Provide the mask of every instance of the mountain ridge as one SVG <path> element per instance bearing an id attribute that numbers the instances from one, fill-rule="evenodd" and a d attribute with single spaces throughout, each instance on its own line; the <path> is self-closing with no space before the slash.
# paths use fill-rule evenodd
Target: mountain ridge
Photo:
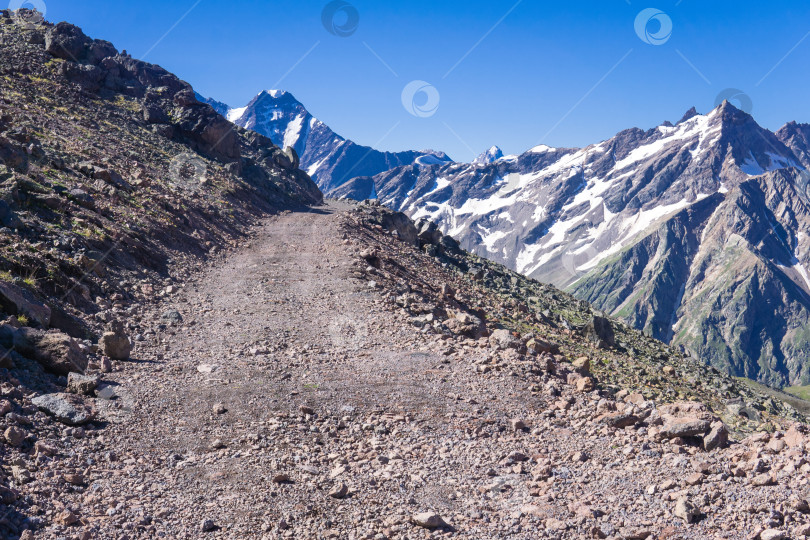
<path id="1" fill-rule="evenodd" d="M 540 145 L 512 159 L 502 159 L 486 164 L 445 164 L 425 168 L 403 167 L 371 177 L 356 178 L 329 195 L 343 197 L 373 189 L 381 202 L 414 217 L 435 220 L 443 232 L 456 236 L 464 247 L 530 276 L 565 288 L 662 340 L 682 345 L 699 357 L 735 375 L 743 375 L 778 386 L 810 382 L 803 357 L 806 349 L 803 337 L 789 334 L 739 343 L 731 328 L 714 332 L 723 309 L 703 305 L 696 313 L 684 309 L 679 291 L 686 287 L 686 297 L 711 275 L 692 272 L 686 264 L 707 238 L 694 234 L 705 229 L 705 220 L 688 219 L 680 224 L 693 232 L 680 232 L 668 242 L 650 241 L 650 234 L 674 235 L 677 230 L 655 232 L 691 207 L 702 216 L 707 206 L 719 213 L 733 191 L 753 178 L 771 175 L 757 206 L 735 206 L 755 223 L 778 223 L 785 217 L 765 208 L 768 197 L 777 195 L 779 182 L 795 184 L 799 192 L 787 194 L 791 213 L 805 214 L 799 193 L 807 183 L 807 144 L 810 128 L 791 122 L 775 133 L 760 127 L 752 117 L 727 101 L 703 116 L 690 109 L 676 126 L 668 122 L 648 130 L 629 128 L 606 140 L 583 148 L 557 149 Z M 774 285 L 768 294 L 793 306 L 775 317 L 789 328 L 806 322 L 806 297 L 784 292 L 777 284 L 783 275 L 794 284 L 793 291 L 808 288 L 803 276 L 810 265 L 805 237 L 789 239 L 798 263 L 789 258 L 774 259 L 770 251 L 757 248 L 753 237 L 744 249 L 766 267 L 749 266 L 747 271 Z M 599 268 L 607 263 L 616 282 L 612 290 L 596 286 L 595 276 L 607 277 Z M 683 327 L 700 327 L 703 331 L 675 332 L 669 327 L 680 319 Z M 750 226 L 737 232 L 716 227 L 713 234 L 753 234 Z M 786 349 L 787 358 L 772 360 L 764 351 Z M 635 245 L 639 248 L 628 269 L 626 254 Z M 736 312 L 739 317 L 753 307 L 750 303 Z M 765 333 L 786 333 L 776 325 Z M 796 170 L 796 175 L 773 175 L 786 170 Z M 652 296 L 642 291 L 656 282 Z M 764 241 L 775 244 L 781 242 L 776 235 Z M 701 312 L 702 322 L 688 320 Z M 770 265 L 778 269 L 774 272 L 762 270 Z M 669 265 L 659 266 L 665 254 Z M 622 302 L 607 300 L 619 294 Z M 710 345 L 716 338 L 723 346 Z M 743 200 L 755 193 L 746 191 Z"/>

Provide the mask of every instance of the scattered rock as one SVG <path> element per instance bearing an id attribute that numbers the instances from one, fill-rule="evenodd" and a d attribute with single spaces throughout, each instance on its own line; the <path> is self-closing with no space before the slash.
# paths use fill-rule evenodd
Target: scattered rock
<path id="1" fill-rule="evenodd" d="M 110 332 L 105 332 L 102 336 L 99 342 L 99 346 L 102 354 L 114 360 L 124 361 L 129 359 L 131 354 L 132 346 L 128 337 L 122 333 Z"/>
<path id="2" fill-rule="evenodd" d="M 47 394 L 33 398 L 32 403 L 44 412 L 53 416 L 59 421 L 68 425 L 80 425 L 92 421 L 95 417 L 95 410 L 76 394 L 58 393 L 53 394 Z"/>
<path id="3" fill-rule="evenodd" d="M 447 525 L 440 515 L 430 512 L 424 512 L 412 516 L 411 521 L 414 525 L 431 530 L 441 528 Z"/>
<path id="4" fill-rule="evenodd" d="M 329 491 L 329 496 L 336 499 L 341 499 L 345 498 L 348 493 L 348 487 L 343 483 L 338 483 Z"/>
<path id="5" fill-rule="evenodd" d="M 76 394 L 89 396 L 93 395 L 94 390 L 98 387 L 99 381 L 98 376 L 91 376 L 72 372 L 68 374 L 67 392 Z"/>
<path id="6" fill-rule="evenodd" d="M 690 501 L 686 496 L 682 496 L 677 499 L 674 511 L 675 516 L 683 520 L 686 524 L 694 523 L 700 515 L 699 509 L 693 504 Z"/>
<path id="7" fill-rule="evenodd" d="M 22 445 L 27 435 L 26 432 L 19 428 L 12 426 L 7 428 L 3 434 L 4 438 L 8 444 L 14 447 L 18 447 Z"/>
<path id="8" fill-rule="evenodd" d="M 601 348 L 611 347 L 615 346 L 615 336 L 612 324 L 610 320 L 604 317 L 598 316 L 594 316 L 585 326 L 582 331 L 583 336 Z"/>

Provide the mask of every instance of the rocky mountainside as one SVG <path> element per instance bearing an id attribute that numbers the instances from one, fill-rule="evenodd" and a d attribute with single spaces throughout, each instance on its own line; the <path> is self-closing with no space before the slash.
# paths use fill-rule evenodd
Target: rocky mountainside
<path id="1" fill-rule="evenodd" d="M 0 323 L 0 367 L 23 367 L 20 379 L 33 389 L 53 386 L 43 369 L 61 376 L 97 363 L 105 348 L 103 336 L 108 333 L 109 356 L 125 356 L 129 342 L 120 335 L 139 330 L 124 323 L 133 303 L 154 296 L 182 275 L 237 239 L 249 225 L 264 215 L 297 205 L 318 203 L 323 197 L 311 179 L 297 167 L 294 159 L 257 134 L 237 128 L 208 106 L 197 101 L 191 86 L 159 67 L 136 60 L 106 42 L 86 37 L 79 28 L 66 23 L 53 25 L 1 11 L 0 26 L 0 216 L 0 309 L 9 318 Z"/>
<path id="2" fill-rule="evenodd" d="M 721 370 L 778 386 L 808 383 L 810 376 L 806 327 L 810 300 L 810 246 L 806 237 L 807 206 L 808 126 L 789 124 L 775 134 L 759 126 L 753 118 L 727 102 L 705 116 L 691 109 L 677 125 L 666 123 L 651 130 L 629 129 L 606 141 L 579 150 L 539 146 L 519 156 L 468 164 L 445 164 L 428 167 L 403 167 L 368 178 L 353 179 L 336 193 L 345 197 L 364 188 L 363 197 L 372 190 L 382 202 L 413 217 L 434 219 L 443 231 L 458 238 L 464 247 L 534 278 L 569 288 L 573 293 L 659 339 L 682 347 Z"/>
<path id="3" fill-rule="evenodd" d="M 300 157 L 301 165 L 325 193 L 335 189 L 356 176 L 371 176 L 398 167 L 408 165 L 422 165 L 452 162 L 444 153 L 430 150 L 422 151 L 384 152 L 357 144 L 338 135 L 325 124 L 312 116 L 307 110 L 291 93 L 279 90 L 262 91 L 246 107 L 232 109 L 221 103 L 213 100 L 206 101 L 237 125 L 268 137 L 281 148 L 292 147 Z"/>

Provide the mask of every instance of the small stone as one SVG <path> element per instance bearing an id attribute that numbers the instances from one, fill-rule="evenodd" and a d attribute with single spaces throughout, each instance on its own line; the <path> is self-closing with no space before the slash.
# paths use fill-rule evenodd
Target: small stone
<path id="1" fill-rule="evenodd" d="M 675 368 L 671 366 L 667 365 L 668 366 L 664 366 L 663 371 L 664 374 L 668 376 L 674 376 L 676 372 Z"/>
<path id="2" fill-rule="evenodd" d="M 7 428 L 3 434 L 4 437 L 8 444 L 14 447 L 19 447 L 24 441 L 27 435 L 26 432 L 19 428 L 12 426 Z"/>
<path id="3" fill-rule="evenodd" d="M 442 517 L 437 514 L 430 512 L 424 512 L 412 516 L 411 521 L 413 524 L 431 530 L 440 528 L 446 526 L 446 524 L 442 518 Z"/>
<path id="4" fill-rule="evenodd" d="M 526 429 L 527 427 L 524 421 L 519 419 L 513 419 L 510 423 L 513 431 L 522 431 Z"/>
<path id="5" fill-rule="evenodd" d="M 66 510 L 56 515 L 55 521 L 59 524 L 65 526 L 70 526 L 76 524 L 79 520 L 78 516 L 76 516 L 72 511 Z"/>
<path id="6" fill-rule="evenodd" d="M 217 528 L 213 520 L 208 519 L 204 520 L 203 520 L 200 526 L 200 530 L 203 532 L 209 532 L 213 531 Z"/>
<path id="7" fill-rule="evenodd" d="M 343 483 L 339 483 L 334 486 L 330 491 L 328 495 L 333 498 L 337 499 L 341 499 L 345 498 L 348 493 L 348 487 Z"/>
<path id="8" fill-rule="evenodd" d="M 576 383 L 576 388 L 578 392 L 589 392 L 593 391 L 594 387 L 594 380 L 590 377 L 583 377 L 578 379 Z"/>
<path id="9" fill-rule="evenodd" d="M 787 445 L 784 440 L 780 439 L 773 439 L 767 444 L 766 448 L 769 452 L 774 453 L 779 453 L 784 450 Z"/>
<path id="10" fill-rule="evenodd" d="M 128 360 L 131 353 L 132 347 L 128 337 L 124 334 L 113 332 L 105 332 L 102 336 L 99 342 L 99 348 L 104 355 L 115 360 Z"/>
<path id="11" fill-rule="evenodd" d="M 8 400 L 0 400 L 0 416 L 4 416 L 13 410 L 13 408 L 11 404 Z"/>
<path id="12" fill-rule="evenodd" d="M 226 447 L 225 443 L 220 439 L 216 439 L 212 442 L 211 447 L 213 449 L 221 449 Z"/>
<path id="13" fill-rule="evenodd" d="M 686 483 L 691 486 L 698 485 L 702 483 L 703 481 L 703 474 L 699 473 L 695 473 L 686 478 Z"/>
<path id="14" fill-rule="evenodd" d="M 22 485 L 31 482 L 33 478 L 32 474 L 26 469 L 22 467 L 16 465 L 11 467 L 12 476 L 17 484 Z"/>
<path id="15" fill-rule="evenodd" d="M 90 396 L 96 388 L 99 382 L 97 377 L 85 375 L 73 372 L 68 374 L 67 391 L 71 393 Z"/>
<path id="16" fill-rule="evenodd" d="M 182 322 L 183 318 L 179 312 L 175 310 L 171 310 L 164 312 L 161 318 L 163 321 L 171 325 L 176 325 Z"/>
<path id="17" fill-rule="evenodd" d="M 229 410 L 221 403 L 215 403 L 212 409 L 214 413 L 219 415 L 224 414 Z"/>
<path id="18" fill-rule="evenodd" d="M 572 364 L 576 371 L 582 374 L 590 373 L 591 368 L 590 359 L 584 356 L 576 359 L 572 362 Z"/>
<path id="19" fill-rule="evenodd" d="M 83 475 L 79 474 L 66 474 L 64 477 L 65 481 L 70 484 L 75 486 L 79 486 L 84 485 L 85 481 Z"/>
<path id="20" fill-rule="evenodd" d="M 683 519 L 685 523 L 689 524 L 695 522 L 700 513 L 698 509 L 689 500 L 686 496 L 681 496 L 676 502 L 674 513 L 675 516 Z"/>
<path id="21" fill-rule="evenodd" d="M 571 460 L 574 462 L 580 463 L 588 460 L 588 456 L 587 453 L 583 452 L 576 452 L 572 455 Z"/>
<path id="22" fill-rule="evenodd" d="M 308 406 L 302 405 L 299 408 L 302 414 L 309 415 L 314 415 L 314 409 Z"/>
<path id="23" fill-rule="evenodd" d="M 783 540 L 787 538 L 786 534 L 783 531 L 775 529 L 768 529 L 762 532 L 761 532 L 759 536 L 760 540 Z"/>
<path id="24" fill-rule="evenodd" d="M 273 476 L 272 481 L 273 483 L 280 484 L 292 482 L 288 474 L 280 473 Z"/>
<path id="25" fill-rule="evenodd" d="M 776 483 L 773 477 L 768 473 L 763 473 L 754 477 L 751 481 L 751 485 L 759 487 L 766 486 L 774 485 Z"/>
<path id="26" fill-rule="evenodd" d="M 100 371 L 104 373 L 108 373 L 112 372 L 112 362 L 110 358 L 106 357 L 102 357 L 99 364 L 100 368 Z"/>

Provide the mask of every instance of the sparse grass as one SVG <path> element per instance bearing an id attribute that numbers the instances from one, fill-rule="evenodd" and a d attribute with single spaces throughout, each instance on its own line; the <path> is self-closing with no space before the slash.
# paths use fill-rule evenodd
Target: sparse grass
<path id="1" fill-rule="evenodd" d="M 18 322 L 23 326 L 29 326 L 30 322 L 29 318 L 25 315 L 21 314 L 17 316 L 17 318 Z"/>
<path id="2" fill-rule="evenodd" d="M 794 386 L 785 388 L 785 392 L 807 401 L 810 401 L 810 385 L 806 385 L 804 386 Z"/>

